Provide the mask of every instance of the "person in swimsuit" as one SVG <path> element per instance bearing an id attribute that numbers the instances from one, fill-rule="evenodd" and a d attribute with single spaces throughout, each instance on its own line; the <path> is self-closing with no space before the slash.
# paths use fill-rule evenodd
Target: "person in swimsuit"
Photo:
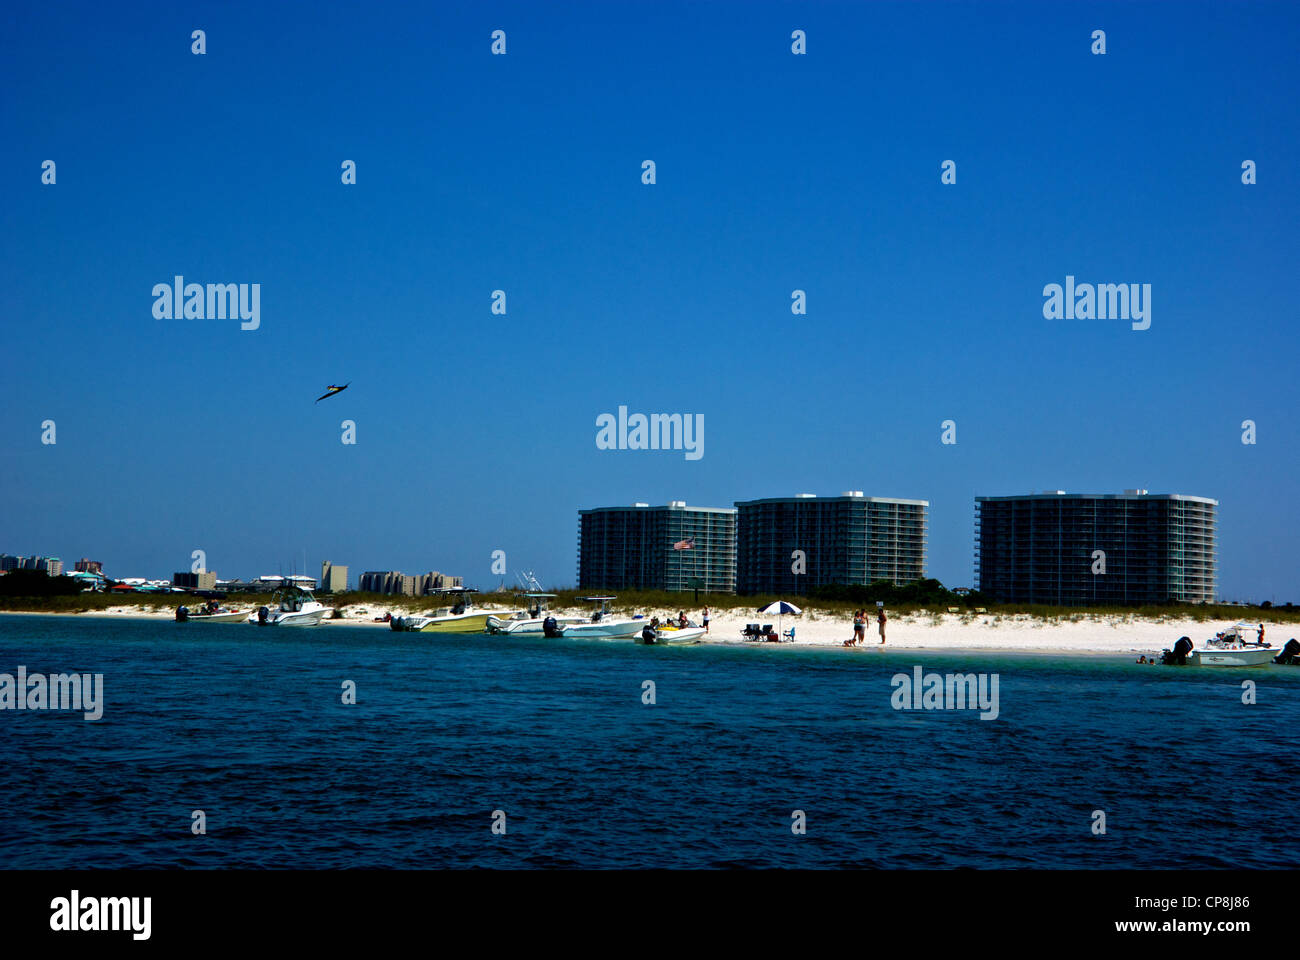
<path id="1" fill-rule="evenodd" d="M 853 638 L 844 645 L 848 646 L 854 646 L 865 639 L 865 610 L 859 610 L 854 612 L 854 618 L 853 622 L 854 632 Z"/>
<path id="2" fill-rule="evenodd" d="M 886 642 L 886 625 L 887 617 L 882 603 L 878 609 L 878 629 L 880 637 L 880 643 L 883 644 Z"/>

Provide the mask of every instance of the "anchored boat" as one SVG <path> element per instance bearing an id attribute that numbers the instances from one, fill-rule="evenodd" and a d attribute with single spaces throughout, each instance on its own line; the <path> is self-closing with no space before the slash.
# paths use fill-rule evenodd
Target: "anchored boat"
<path id="1" fill-rule="evenodd" d="M 1165 650 L 1161 661 L 1166 664 L 1189 664 L 1195 666 L 1255 666 L 1266 665 L 1272 662 L 1277 652 L 1271 645 L 1249 635 L 1255 631 L 1252 625 L 1241 622 L 1228 627 L 1196 647 L 1188 637 L 1181 637 L 1172 650 Z"/>
<path id="2" fill-rule="evenodd" d="M 677 644 L 698 642 L 705 635 L 704 627 L 688 623 L 686 627 L 680 627 L 675 624 L 670 623 L 660 626 L 655 626 L 648 624 L 642 629 L 638 642 L 645 644 Z"/>
<path id="3" fill-rule="evenodd" d="M 566 625 L 556 624 L 552 627 L 544 624 L 544 633 L 548 636 L 561 636 L 567 638 L 622 639 L 635 637 L 646 623 L 643 617 L 624 619 L 616 619 L 609 610 L 609 602 L 615 600 L 615 596 L 578 597 L 577 600 L 599 604 L 599 608 L 592 614 L 589 622 Z"/>
<path id="4" fill-rule="evenodd" d="M 262 606 L 258 608 L 256 621 L 259 625 L 280 626 L 316 626 L 333 613 L 332 609 L 318 602 L 310 590 L 297 586 L 288 586 L 276 591 L 273 595 L 271 603 L 277 606 Z"/>
<path id="5" fill-rule="evenodd" d="M 457 587 L 440 591 L 438 596 L 445 601 L 452 601 L 449 606 L 436 609 L 433 615 L 394 616 L 389 623 L 393 631 L 452 633 L 466 634 L 483 632 L 489 618 L 500 619 L 494 612 L 479 611 L 474 608 L 473 595 L 478 591 L 472 588 Z"/>
<path id="6" fill-rule="evenodd" d="M 194 610 L 190 609 L 183 605 L 178 607 L 174 614 L 177 622 L 241 623 L 249 620 L 249 611 L 222 607 L 214 600 Z"/>
<path id="7" fill-rule="evenodd" d="M 490 634 L 514 635 L 519 634 L 542 634 L 548 620 L 563 626 L 590 622 L 585 617 L 556 617 L 549 613 L 549 602 L 555 598 L 557 594 L 534 592 L 529 592 L 521 595 L 526 607 L 509 617 L 488 616 L 486 620 L 486 632 Z"/>

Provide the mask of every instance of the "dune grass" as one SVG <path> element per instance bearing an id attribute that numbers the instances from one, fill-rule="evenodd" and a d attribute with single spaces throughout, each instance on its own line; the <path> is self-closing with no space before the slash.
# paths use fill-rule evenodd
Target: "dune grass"
<path id="1" fill-rule="evenodd" d="M 973 607 L 962 606 L 956 616 L 966 623 L 991 618 L 1022 617 L 1052 623 L 1118 618 L 1122 620 L 1164 620 L 1300 622 L 1300 609 L 1265 608 L 1222 604 L 1125 607 L 1110 606 L 1088 607 L 981 603 L 987 614 L 977 614 Z M 616 614 L 675 614 L 682 609 L 694 620 L 706 603 L 716 615 L 728 614 L 758 617 L 757 608 L 778 599 L 785 599 L 813 615 L 850 618 L 857 605 L 849 602 L 798 597 L 752 596 L 701 593 L 696 603 L 693 592 L 642 591 L 609 591 L 618 597 L 609 605 Z M 193 606 L 203 599 L 182 594 L 134 594 L 85 593 L 63 596 L 29 597 L 0 596 L 0 612 L 92 613 L 114 607 L 137 606 L 158 612 L 168 612 L 183 604 Z M 352 608 L 355 615 L 363 607 L 369 616 L 380 616 L 389 611 L 413 612 L 450 605 L 446 598 L 387 595 L 353 591 L 337 594 L 317 594 L 319 600 L 327 606 Z M 937 619 L 947 615 L 948 604 L 886 604 L 891 617 L 916 616 Z M 519 608 L 524 603 L 513 591 L 480 593 L 475 597 L 480 606 Z M 580 609 L 590 607 L 576 598 L 604 591 L 556 590 L 551 609 Z M 271 603 L 271 593 L 235 593 L 224 602 L 241 610 Z"/>

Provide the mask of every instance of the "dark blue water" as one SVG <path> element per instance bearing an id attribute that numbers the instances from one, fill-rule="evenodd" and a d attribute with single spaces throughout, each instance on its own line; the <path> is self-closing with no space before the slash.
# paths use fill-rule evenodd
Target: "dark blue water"
<path id="1" fill-rule="evenodd" d="M 724 646 L 648 647 L 626 643 L 422 635 L 359 627 L 284 629 L 63 617 L 0 617 L 0 671 L 104 673 L 105 716 L 92 724 L 73 712 L 0 710 L 0 864 L 8 868 L 153 867 L 956 867 L 1294 867 L 1300 859 L 1294 817 L 1300 810 L 1300 760 L 1295 749 L 1300 709 L 1300 668 L 1208 669 L 1146 667 L 1124 658 L 918 653 Z M 919 663 L 931 671 L 998 673 L 1001 716 L 984 722 L 972 711 L 894 711 L 890 677 Z M 1257 704 L 1241 704 L 1241 680 L 1258 683 Z M 207 835 L 191 834 L 191 811 L 206 812 Z M 356 681 L 358 704 L 341 703 L 342 681 Z M 656 682 L 657 705 L 641 704 L 642 681 Z M 1089 830 L 1096 809 L 1106 811 L 1107 835 Z M 505 811 L 507 834 L 491 833 L 493 810 Z M 807 817 L 807 835 L 791 834 L 791 812 Z"/>

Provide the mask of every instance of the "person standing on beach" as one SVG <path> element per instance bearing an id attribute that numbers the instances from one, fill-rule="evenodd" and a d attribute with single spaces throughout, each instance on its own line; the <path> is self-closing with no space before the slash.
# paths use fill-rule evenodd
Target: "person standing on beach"
<path id="1" fill-rule="evenodd" d="M 883 603 L 878 606 L 878 627 L 880 638 L 880 643 L 883 644 L 886 642 L 886 624 L 887 618 Z"/>
<path id="2" fill-rule="evenodd" d="M 1262 622 L 1258 626 L 1258 642 L 1261 647 L 1264 643 L 1265 632 L 1265 628 Z"/>
<path id="3" fill-rule="evenodd" d="M 710 609 L 706 606 L 702 612 L 702 617 L 703 625 L 707 635 L 709 631 L 710 615 Z"/>
<path id="4" fill-rule="evenodd" d="M 865 639 L 865 610 L 858 610 L 854 612 L 853 626 L 854 630 L 853 638 L 845 644 L 847 645 L 854 646 Z"/>

